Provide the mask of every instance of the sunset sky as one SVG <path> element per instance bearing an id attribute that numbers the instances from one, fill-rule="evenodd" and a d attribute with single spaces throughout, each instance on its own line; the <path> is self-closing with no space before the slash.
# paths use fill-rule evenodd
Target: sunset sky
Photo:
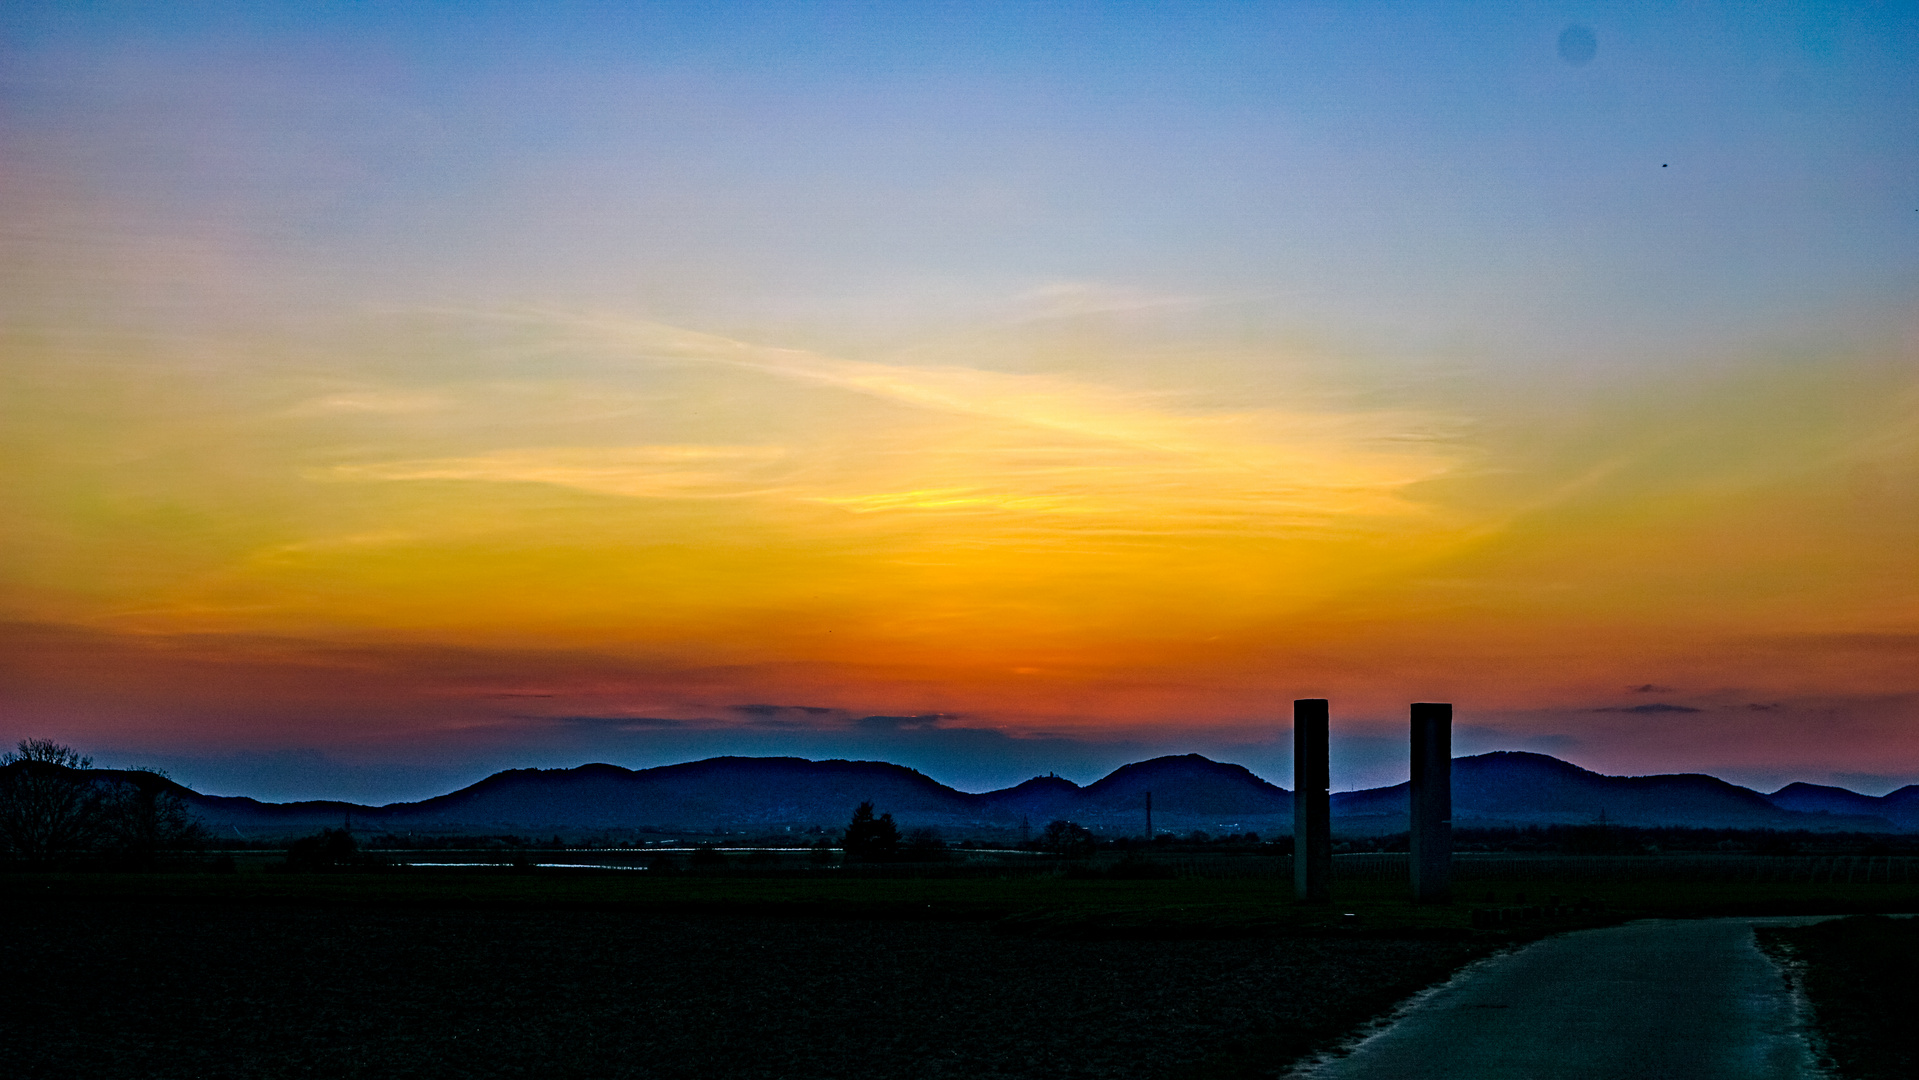
<path id="1" fill-rule="evenodd" d="M 420 798 L 513 766 L 656 765 L 724 753 L 887 758 L 973 791 L 1052 771 L 1083 782 L 1149 754 L 1205 752 L 1290 787 L 1291 700 L 1332 698 L 1336 788 L 1402 780 L 1408 701 L 1456 702 L 1459 752 L 1531 748 L 1609 773 L 1704 771 L 1767 789 L 1802 779 L 1879 792 L 1919 779 L 1919 6 L 1784 4 L 41 4 L 0 7 L 0 739 L 54 737 L 113 765 L 158 764 L 202 791 L 270 797 Z"/>

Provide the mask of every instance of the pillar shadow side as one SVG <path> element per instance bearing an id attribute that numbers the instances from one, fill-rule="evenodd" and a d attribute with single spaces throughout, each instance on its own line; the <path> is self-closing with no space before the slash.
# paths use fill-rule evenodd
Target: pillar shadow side
<path id="1" fill-rule="evenodd" d="M 1449 703 L 1415 703 L 1411 705 L 1410 862 L 1412 896 L 1415 903 L 1450 903 L 1451 820 L 1450 739 L 1453 706 Z"/>
<path id="2" fill-rule="evenodd" d="M 1325 699 L 1301 699 L 1294 702 L 1294 871 L 1296 900 L 1308 903 L 1329 903 L 1331 898 L 1332 851 L 1330 827 L 1329 702 Z"/>

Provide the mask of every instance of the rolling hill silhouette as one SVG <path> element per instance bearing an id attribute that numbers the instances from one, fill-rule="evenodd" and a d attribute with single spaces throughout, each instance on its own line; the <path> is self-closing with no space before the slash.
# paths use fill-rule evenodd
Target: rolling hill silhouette
<path id="1" fill-rule="evenodd" d="M 1636 777 L 1604 776 L 1544 754 L 1504 751 L 1455 759 L 1453 767 L 1453 807 L 1456 827 L 1587 823 L 1602 819 L 1621 825 L 1891 831 L 1895 824 L 1865 805 L 1876 801 L 1848 791 L 1844 793 L 1864 802 L 1857 809 L 1805 811 L 1782 806 L 1755 791 L 1704 774 L 1670 774 Z M 1348 832 L 1391 832 L 1406 829 L 1408 784 L 1332 795 L 1333 815 Z"/>
<path id="2" fill-rule="evenodd" d="M 210 827 L 249 836 L 336 825 L 350 817 L 356 826 L 394 830 L 527 832 L 643 828 L 696 832 L 842 829 L 854 805 L 868 800 L 906 827 L 1008 829 L 1066 818 L 1107 833 L 1139 832 L 1144 826 L 1144 795 L 1151 790 L 1158 830 L 1257 831 L 1267 836 L 1291 829 L 1291 793 L 1241 767 L 1192 754 L 1132 763 L 1087 786 L 1051 775 L 983 794 L 958 791 L 909 768 L 882 762 L 724 757 L 637 771 L 603 763 L 553 770 L 508 770 L 441 797 L 377 807 L 330 801 L 277 804 L 177 790 Z M 1624 825 L 1879 831 L 1919 828 L 1919 785 L 1878 798 L 1818 785 L 1794 784 L 1770 797 L 1704 774 L 1608 777 L 1540 753 L 1498 752 L 1454 759 L 1454 821 L 1462 827 L 1590 823 L 1601 819 Z M 1334 828 L 1346 834 L 1391 833 L 1406 829 L 1407 785 L 1333 794 Z"/>
<path id="3" fill-rule="evenodd" d="M 1919 829 L 1919 785 L 1909 785 L 1882 796 L 1866 796 L 1843 788 L 1794 782 L 1766 797 L 1776 806 L 1791 811 L 1840 815 L 1861 815 L 1881 817 L 1906 830 Z"/>

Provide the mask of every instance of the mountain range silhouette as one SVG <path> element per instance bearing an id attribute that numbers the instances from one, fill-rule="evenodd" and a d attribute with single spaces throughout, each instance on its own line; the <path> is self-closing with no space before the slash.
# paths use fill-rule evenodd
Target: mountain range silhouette
<path id="1" fill-rule="evenodd" d="M 721 757 L 639 771 L 598 763 L 568 769 L 503 771 L 455 792 L 422 801 L 373 806 L 331 801 L 265 803 L 247 797 L 209 796 L 176 785 L 177 792 L 208 826 L 227 834 L 282 833 L 351 821 L 357 827 L 391 830 L 528 832 L 616 829 L 719 831 L 839 830 L 858 803 L 870 801 L 905 828 L 1004 829 L 1068 818 L 1107 834 L 1143 831 L 1145 794 L 1152 792 L 1155 830 L 1254 831 L 1271 836 L 1291 829 L 1292 794 L 1239 766 L 1188 753 L 1129 764 L 1086 786 L 1051 775 L 985 793 L 960 792 L 910 768 L 883 762 L 766 757 Z M 1877 797 L 1799 782 L 1767 795 L 1703 774 L 1608 777 L 1546 755 L 1505 750 L 1453 760 L 1454 822 L 1459 827 L 1583 824 L 1602 820 L 1621 825 L 1885 832 L 1919 829 L 1919 784 Z M 1332 794 L 1334 829 L 1350 836 L 1405 830 L 1408 784 Z"/>

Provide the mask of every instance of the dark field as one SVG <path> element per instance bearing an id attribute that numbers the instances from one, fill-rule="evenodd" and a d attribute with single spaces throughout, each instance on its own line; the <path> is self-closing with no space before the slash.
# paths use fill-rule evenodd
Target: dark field
<path id="1" fill-rule="evenodd" d="M 1288 881 L 1271 871 L 1160 880 L 1093 880 L 1071 874 L 873 877 L 471 869 L 295 874 L 242 865 L 237 873 L 0 874 L 0 1039 L 8 1077 L 695 1077 L 712 1078 L 1269 1077 L 1468 960 L 1548 932 L 1648 915 L 1899 911 L 1919 909 L 1919 887 L 1860 873 L 1757 875 L 1571 873 L 1558 861 L 1539 861 L 1461 882 L 1455 905 L 1412 907 L 1403 880 L 1336 880 L 1333 907 L 1295 906 Z M 1473 913 L 1496 907 L 1525 917 L 1475 929 Z"/>
<path id="2" fill-rule="evenodd" d="M 1143 1077 L 1233 1074 L 1241 1061 L 1270 1075 L 1314 1040 L 1332 1035 L 1485 949 L 1466 942 L 1316 938 L 1078 941 L 1008 934 L 985 922 L 806 918 L 649 911 L 352 908 L 335 905 L 132 905 L 126 903 L 12 904 L 1 966 L 5 971 L 4 1043 L 11 1077 L 915 1077 Z"/>
<path id="3" fill-rule="evenodd" d="M 1914 1010 L 1919 1007 L 1919 986 L 1915 986 L 1915 973 L 1919 973 L 1919 920 L 1864 916 L 1794 928 L 1769 928 L 1761 930 L 1761 943 L 1795 968 L 1812 1006 L 1827 1066 L 1847 1080 L 1906 1080 L 1919 1075 L 1919 1027 L 1914 1026 Z"/>

